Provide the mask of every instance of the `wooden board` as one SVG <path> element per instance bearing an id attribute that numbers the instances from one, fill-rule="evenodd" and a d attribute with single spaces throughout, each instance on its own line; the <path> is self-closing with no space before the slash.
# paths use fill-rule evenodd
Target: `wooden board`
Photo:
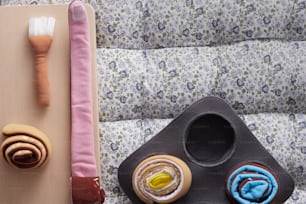
<path id="1" fill-rule="evenodd" d="M 70 160 L 70 62 L 68 15 L 68 5 L 40 5 L 38 6 L 30 6 L 0 7 L 0 112 L 0 128 L 9 123 L 18 123 L 31 125 L 40 129 L 46 133 L 51 141 L 53 149 L 53 154 L 48 164 L 41 169 L 33 170 L 17 170 L 10 167 L 0 157 L 0 204 L 66 204 L 71 203 L 70 182 L 69 178 L 71 173 Z M 30 17 L 39 17 L 42 16 L 52 16 L 56 18 L 56 22 L 53 42 L 49 51 L 48 64 L 49 76 L 51 95 L 51 104 L 49 108 L 40 108 L 37 103 L 36 92 L 34 81 L 35 80 L 32 51 L 28 41 L 28 22 Z M 91 36 L 93 73 L 93 86 L 95 87 L 95 68 L 96 63 L 95 52 L 95 29 L 94 12 L 87 4 L 88 16 L 89 14 Z M 94 114 L 95 124 L 96 142 L 98 137 L 97 120 L 98 122 L 98 114 Z M 96 88 L 93 89 L 94 102 L 96 98 Z M 97 103 L 95 102 L 94 107 L 95 113 L 97 113 Z M 0 133 L 0 143 L 4 138 Z"/>

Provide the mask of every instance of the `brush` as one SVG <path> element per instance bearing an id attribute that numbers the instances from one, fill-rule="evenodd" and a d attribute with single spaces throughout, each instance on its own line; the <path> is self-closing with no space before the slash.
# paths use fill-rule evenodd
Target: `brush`
<path id="1" fill-rule="evenodd" d="M 29 41 L 32 47 L 34 54 L 35 71 L 37 91 L 38 97 L 38 103 L 43 106 L 49 106 L 50 102 L 50 93 L 48 75 L 47 62 L 47 58 L 48 52 L 52 43 L 55 24 L 55 18 L 51 17 L 32 17 L 29 21 Z"/>

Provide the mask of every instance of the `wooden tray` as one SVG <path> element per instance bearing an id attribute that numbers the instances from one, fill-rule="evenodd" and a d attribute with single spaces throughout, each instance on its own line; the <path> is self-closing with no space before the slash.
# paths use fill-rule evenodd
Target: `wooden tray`
<path id="1" fill-rule="evenodd" d="M 70 63 L 68 15 L 68 5 L 41 5 L 39 6 L 26 6 L 0 7 L 0 92 L 1 96 L 0 107 L 0 128 L 9 123 L 18 123 L 31 125 L 40 129 L 46 133 L 51 141 L 53 149 L 53 154 L 48 164 L 41 169 L 33 170 L 16 170 L 8 166 L 3 160 L 3 158 L 0 159 L 0 203 L 3 204 L 66 204 L 71 203 L 70 182 L 71 169 L 70 164 Z M 49 108 L 40 108 L 37 103 L 36 93 L 33 57 L 31 48 L 28 41 L 28 22 L 30 17 L 39 17 L 41 16 L 54 16 L 56 20 L 53 42 L 49 52 L 48 65 L 51 94 L 51 104 Z M 92 54 L 94 97 L 94 101 L 96 101 L 96 83 L 95 68 L 96 63 L 95 52 L 95 30 L 94 11 L 86 4 L 90 23 Z M 95 122 L 96 144 L 98 144 L 98 131 L 97 127 L 98 115 L 94 113 Z M 97 102 L 94 106 L 95 113 L 97 113 Z M 4 138 L 0 133 L 0 143 Z"/>

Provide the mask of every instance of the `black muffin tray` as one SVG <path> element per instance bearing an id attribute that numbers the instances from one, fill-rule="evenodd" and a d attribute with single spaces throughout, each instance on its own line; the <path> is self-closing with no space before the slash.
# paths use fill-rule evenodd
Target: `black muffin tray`
<path id="1" fill-rule="evenodd" d="M 279 184 L 279 189 L 275 203 L 284 203 L 292 193 L 294 186 L 294 182 L 290 176 L 277 162 L 255 137 L 244 123 L 230 106 L 222 99 L 215 97 L 206 97 L 194 103 L 160 132 L 126 159 L 120 166 L 118 173 L 119 182 L 124 192 L 134 204 L 139 204 L 143 202 L 135 195 L 132 186 L 132 175 L 135 168 L 141 161 L 150 156 L 162 154 L 167 154 L 175 156 L 184 161 L 189 167 L 192 173 L 192 182 L 190 190 L 186 195 L 175 202 L 178 204 L 225 204 L 230 203 L 225 193 L 224 184 L 228 172 L 234 167 L 240 164 L 248 162 L 255 162 L 263 164 L 272 170 L 276 174 Z"/>

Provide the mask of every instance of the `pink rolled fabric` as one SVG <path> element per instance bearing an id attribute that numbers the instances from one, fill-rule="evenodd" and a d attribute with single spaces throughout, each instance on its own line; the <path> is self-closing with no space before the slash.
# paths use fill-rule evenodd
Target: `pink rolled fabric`
<path id="1" fill-rule="evenodd" d="M 97 170 L 94 149 L 94 137 L 92 92 L 91 69 L 91 63 L 90 42 L 87 16 L 86 11 L 83 5 L 80 1 L 73 1 L 69 8 L 70 29 L 71 53 L 71 101 L 72 127 L 71 131 L 72 137 L 71 136 L 72 150 L 72 176 L 97 176 Z"/>
<path id="2" fill-rule="evenodd" d="M 73 0 L 69 6 L 69 18 L 70 40 L 71 68 L 71 118 L 72 122 L 71 127 L 71 151 L 72 185 L 72 195 L 74 204 L 83 203 L 103 203 L 104 196 L 104 192 L 100 190 L 100 184 L 97 172 L 97 167 L 94 148 L 94 133 L 93 112 L 92 89 L 92 82 L 90 42 L 88 19 L 85 7 L 79 0 Z M 93 192 L 89 195 L 87 192 Z"/>

